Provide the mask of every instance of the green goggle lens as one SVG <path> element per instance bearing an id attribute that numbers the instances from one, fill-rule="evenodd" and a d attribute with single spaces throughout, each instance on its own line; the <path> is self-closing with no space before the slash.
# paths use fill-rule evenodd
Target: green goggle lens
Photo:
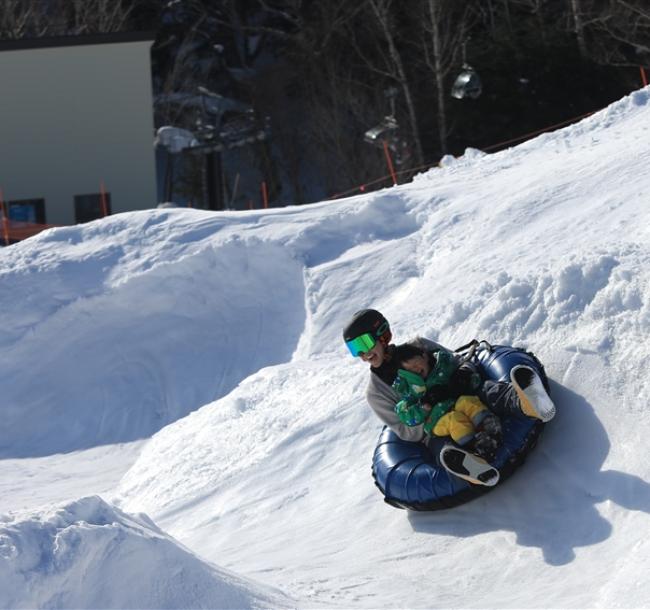
<path id="1" fill-rule="evenodd" d="M 348 348 L 353 356 L 356 357 L 371 350 L 376 345 L 377 341 L 373 335 L 369 333 L 366 333 L 346 342 Z"/>

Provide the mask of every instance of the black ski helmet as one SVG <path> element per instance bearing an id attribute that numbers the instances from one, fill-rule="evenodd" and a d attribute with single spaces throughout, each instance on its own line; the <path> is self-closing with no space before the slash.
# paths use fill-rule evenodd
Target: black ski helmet
<path id="1" fill-rule="evenodd" d="M 392 337 L 389 324 L 385 317 L 379 311 L 372 309 L 364 309 L 355 313 L 349 323 L 344 327 L 343 334 L 344 341 L 350 341 L 365 333 L 370 333 L 377 339 L 382 338 L 385 344 L 389 343 Z"/>

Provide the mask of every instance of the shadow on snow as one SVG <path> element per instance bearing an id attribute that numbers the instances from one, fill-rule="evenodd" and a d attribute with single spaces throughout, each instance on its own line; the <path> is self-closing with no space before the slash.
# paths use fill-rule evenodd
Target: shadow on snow
<path id="1" fill-rule="evenodd" d="M 612 533 L 612 524 L 600 514 L 597 505 L 609 500 L 626 509 L 650 513 L 650 484 L 638 477 L 624 472 L 601 469 L 610 448 L 609 438 L 592 406 L 581 396 L 551 380 L 551 392 L 558 407 L 558 415 L 546 428 L 536 448 L 518 472 L 493 491 L 466 505 L 436 513 L 409 512 L 409 520 L 414 530 L 432 534 L 468 537 L 494 530 L 514 531 L 519 545 L 540 548 L 547 564 L 558 566 L 573 562 L 576 548 L 596 544 L 607 539 Z"/>

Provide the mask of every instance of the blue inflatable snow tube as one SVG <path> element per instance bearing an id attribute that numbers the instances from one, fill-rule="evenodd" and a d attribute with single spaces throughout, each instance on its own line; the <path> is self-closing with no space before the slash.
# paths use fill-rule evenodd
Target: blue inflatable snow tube
<path id="1" fill-rule="evenodd" d="M 384 495 L 385 501 L 395 507 L 421 511 L 431 511 L 453 507 L 471 500 L 494 488 L 480 485 L 474 485 L 447 472 L 439 463 L 438 455 L 446 439 L 432 438 L 427 445 L 402 440 L 386 426 L 380 436 L 373 458 L 372 472 L 376 485 Z M 507 478 L 524 462 L 527 455 L 534 447 L 543 427 L 540 421 L 525 417 L 508 416 L 502 418 L 503 434 L 503 443 L 493 464 L 500 472 L 500 482 Z M 525 364 L 536 369 L 548 390 L 548 382 L 543 366 L 533 354 L 522 349 L 506 346 L 490 346 L 483 342 L 470 361 L 476 365 L 483 378 L 498 381 L 510 381 L 509 372 L 517 364 Z"/>

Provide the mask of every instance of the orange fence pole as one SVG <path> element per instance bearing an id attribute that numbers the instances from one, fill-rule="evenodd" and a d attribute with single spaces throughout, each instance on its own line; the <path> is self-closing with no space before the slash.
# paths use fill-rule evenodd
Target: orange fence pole
<path id="1" fill-rule="evenodd" d="M 383 147 L 389 172 L 392 178 L 394 187 L 398 184 L 396 175 L 391 156 L 389 150 L 387 140 L 383 140 Z"/>
<path id="2" fill-rule="evenodd" d="M 263 204 L 264 208 L 268 208 L 268 194 L 266 181 L 263 181 L 261 185 L 262 196 L 263 200 Z"/>
<path id="3" fill-rule="evenodd" d="M 10 245 L 9 234 L 9 222 L 7 217 L 3 195 L 1 188 L 0 190 L 0 206 L 2 210 L 2 218 L 3 236 L 6 246 Z"/>
<path id="4" fill-rule="evenodd" d="M 100 183 L 100 196 L 102 212 L 102 216 L 105 217 L 108 215 L 108 208 L 106 199 L 106 195 L 105 186 L 103 180 Z"/>
<path id="5" fill-rule="evenodd" d="M 640 71 L 642 83 L 644 87 L 648 85 L 648 81 L 644 66 L 640 66 Z"/>

